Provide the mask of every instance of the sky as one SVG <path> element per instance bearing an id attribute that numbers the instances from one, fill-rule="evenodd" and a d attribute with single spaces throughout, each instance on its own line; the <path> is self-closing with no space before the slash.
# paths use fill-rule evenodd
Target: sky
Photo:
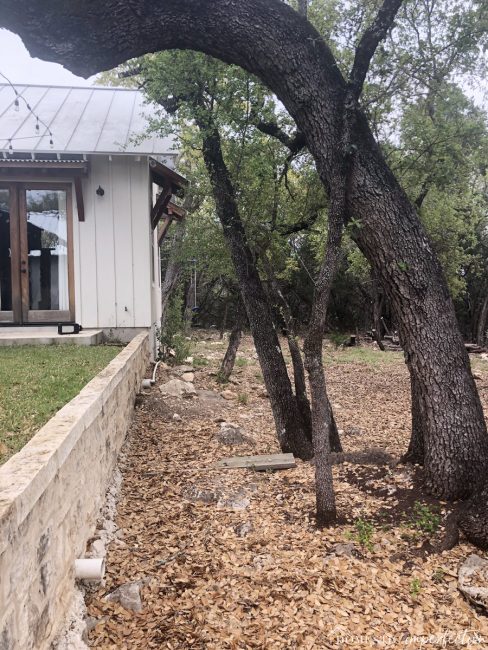
<path id="1" fill-rule="evenodd" d="M 74 75 L 59 64 L 44 61 L 40 59 L 31 57 L 19 36 L 5 29 L 0 29 L 0 72 L 7 76 L 12 83 L 17 84 L 27 83 L 36 84 L 88 86 L 92 85 L 94 77 L 87 80 Z"/>

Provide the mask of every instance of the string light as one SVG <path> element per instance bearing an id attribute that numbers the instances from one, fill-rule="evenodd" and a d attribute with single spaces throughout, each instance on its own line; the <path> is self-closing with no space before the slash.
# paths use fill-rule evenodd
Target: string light
<path id="1" fill-rule="evenodd" d="M 20 94 L 7 76 L 0 71 L 0 77 L 2 77 L 12 89 L 15 95 L 14 105 L 14 109 L 17 113 L 20 109 L 20 100 L 23 101 L 27 109 L 35 119 L 35 128 L 36 136 L 27 136 L 16 138 L 5 138 L 4 141 L 8 141 L 9 145 L 9 153 L 12 154 L 13 152 L 12 140 L 22 140 L 36 138 L 41 138 L 49 135 L 49 144 L 51 149 L 54 147 L 53 134 L 48 124 L 45 122 L 35 113 L 30 105 L 24 97 Z M 40 125 L 45 126 L 44 133 L 40 134 Z"/>

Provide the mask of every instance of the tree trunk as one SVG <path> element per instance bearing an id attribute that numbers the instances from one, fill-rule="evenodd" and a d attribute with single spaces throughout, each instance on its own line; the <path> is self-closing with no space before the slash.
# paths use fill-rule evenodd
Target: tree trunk
<path id="1" fill-rule="evenodd" d="M 423 465 L 424 463 L 425 449 L 424 440 L 426 436 L 425 425 L 425 419 L 423 414 L 422 395 L 419 387 L 416 382 L 415 375 L 411 374 L 410 378 L 411 386 L 411 398 L 412 402 L 411 411 L 411 436 L 409 446 L 406 454 L 402 457 L 401 462 Z"/>
<path id="2" fill-rule="evenodd" d="M 280 0 L 169 0 L 157 3 L 141 0 L 136 5 L 117 0 L 108 3 L 86 0 L 81 10 L 77 0 L 43 0 L 34 4 L 29 0 L 3 0 L 1 25 L 20 34 L 34 56 L 59 62 L 73 71 L 86 75 L 114 67 L 127 59 L 163 49 L 179 48 L 195 49 L 243 67 L 260 78 L 277 94 L 305 137 L 324 185 L 330 189 L 341 144 L 343 101 L 346 85 L 331 51 L 318 33 L 304 18 Z M 359 127 L 355 133 L 353 162 L 348 186 L 347 209 L 360 225 L 354 238 L 372 266 L 384 289 L 395 318 L 410 372 L 414 375 L 425 405 L 425 468 L 429 490 L 438 497 L 455 499 L 468 496 L 479 486 L 488 468 L 488 436 L 481 406 L 443 272 L 414 208 L 389 169 L 362 113 L 358 113 Z M 279 363 L 271 354 L 270 364 Z"/>
<path id="3" fill-rule="evenodd" d="M 261 258 L 265 268 L 274 301 L 279 308 L 284 321 L 287 332 L 287 341 L 292 361 L 294 376 L 295 395 L 297 400 L 298 406 L 311 438 L 312 432 L 312 415 L 310 405 L 307 394 L 305 374 L 305 369 L 301 352 L 299 347 L 295 323 L 288 303 L 275 276 L 271 265 L 265 254 Z M 331 451 L 338 452 L 342 452 L 342 448 L 338 431 L 334 416 L 330 407 L 330 445 Z"/>
<path id="4" fill-rule="evenodd" d="M 330 441 L 333 422 L 332 409 L 327 395 L 325 375 L 323 364 L 323 341 L 328 305 L 333 281 L 340 264 L 342 231 L 346 215 L 345 202 L 347 174 L 346 160 L 342 152 L 338 151 L 336 171 L 330 187 L 330 203 L 329 208 L 327 246 L 315 287 L 309 328 L 304 344 L 305 364 L 309 377 L 312 401 L 312 426 L 315 468 L 316 498 L 316 518 L 319 528 L 332 523 L 336 517 L 336 510 L 332 468 L 330 460 L 331 447 Z M 345 122 L 343 126 L 344 141 L 347 147 L 349 125 Z"/>
<path id="5" fill-rule="evenodd" d="M 229 247 L 233 263 L 261 367 L 265 384 L 268 392 L 275 421 L 278 437 L 282 450 L 290 452 L 303 459 L 310 459 L 313 454 L 312 446 L 306 434 L 306 425 L 303 420 L 293 393 L 277 334 L 273 325 L 271 314 L 264 289 L 239 214 L 233 186 L 222 153 L 220 136 L 215 126 L 199 122 L 203 143 L 203 156 L 210 178 L 218 215 L 222 224 L 224 237 Z"/>
<path id="6" fill-rule="evenodd" d="M 227 322 L 229 303 L 230 298 L 228 296 L 228 298 L 225 302 L 224 308 L 224 312 L 222 317 L 220 331 L 219 335 L 219 339 L 222 340 L 227 326 Z"/>
<path id="7" fill-rule="evenodd" d="M 488 321 L 488 293 L 484 299 L 480 313 L 478 318 L 477 327 L 476 342 L 479 346 L 483 347 L 485 344 L 487 339 Z"/>
<path id="8" fill-rule="evenodd" d="M 161 330 L 163 330 L 165 325 L 169 300 L 179 280 L 181 274 L 182 266 L 181 260 L 179 256 L 182 241 L 184 236 L 186 225 L 184 220 L 177 222 L 168 263 L 161 288 Z"/>
<path id="9" fill-rule="evenodd" d="M 242 331 L 245 320 L 245 311 L 239 300 L 237 310 L 235 323 L 231 331 L 229 342 L 218 376 L 220 382 L 225 383 L 229 380 L 234 367 L 237 351 L 239 347 L 242 335 Z"/>

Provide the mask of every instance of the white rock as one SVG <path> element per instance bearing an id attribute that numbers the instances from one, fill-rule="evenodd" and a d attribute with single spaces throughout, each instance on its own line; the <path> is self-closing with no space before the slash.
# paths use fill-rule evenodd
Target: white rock
<path id="1" fill-rule="evenodd" d="M 98 558 L 102 558 L 106 555 L 106 550 L 104 542 L 100 539 L 97 539 L 91 544 L 90 549 L 90 553 L 93 557 Z"/>
<path id="2" fill-rule="evenodd" d="M 254 530 L 254 528 L 251 522 L 247 521 L 242 523 L 235 527 L 235 531 L 238 537 L 245 537 Z"/>
<path id="3" fill-rule="evenodd" d="M 159 387 L 162 394 L 166 396 L 179 398 L 186 397 L 191 397 L 196 394 L 196 390 L 194 386 L 190 383 L 179 379 L 172 379 Z"/>
<path id="4" fill-rule="evenodd" d="M 140 583 L 129 583 L 120 586 L 104 598 L 109 601 L 119 603 L 124 609 L 136 612 L 142 611 L 142 604 L 140 596 Z"/>
<path id="5" fill-rule="evenodd" d="M 182 420 L 181 416 L 177 413 L 174 413 L 172 419 L 175 421 L 180 421 Z"/>
<path id="6" fill-rule="evenodd" d="M 488 561 L 472 553 L 459 567 L 458 572 L 458 590 L 472 602 L 488 610 Z"/>
<path id="7" fill-rule="evenodd" d="M 183 381 L 190 382 L 190 383 L 194 381 L 194 373 L 192 372 L 186 372 L 181 375 L 181 378 Z"/>

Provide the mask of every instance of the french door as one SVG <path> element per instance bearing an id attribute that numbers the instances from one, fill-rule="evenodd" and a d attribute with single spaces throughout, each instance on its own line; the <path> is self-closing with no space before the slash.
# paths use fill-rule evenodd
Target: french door
<path id="1" fill-rule="evenodd" d="M 22 183 L 0 183 L 0 323 L 24 324 L 74 321 L 72 233 L 72 207 L 71 186 L 66 184 L 26 182 Z"/>

